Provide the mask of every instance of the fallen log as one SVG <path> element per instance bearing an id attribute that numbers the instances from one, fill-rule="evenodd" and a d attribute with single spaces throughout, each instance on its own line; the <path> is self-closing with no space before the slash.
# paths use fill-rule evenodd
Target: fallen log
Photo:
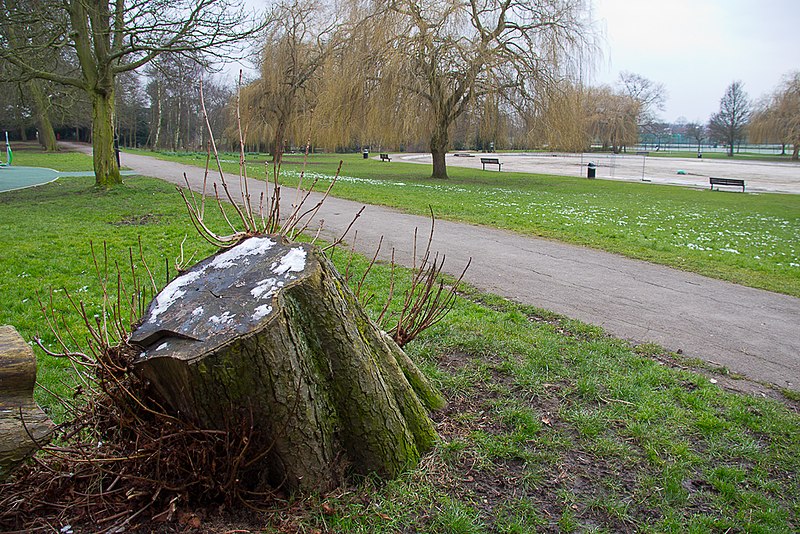
<path id="1" fill-rule="evenodd" d="M 246 420 L 252 430 L 253 449 L 261 451 L 252 467 L 257 473 L 256 489 L 265 486 L 307 491 L 323 491 L 339 485 L 347 471 L 391 477 L 416 464 L 421 454 L 433 445 L 437 434 L 426 410 L 444 407 L 443 398 L 392 339 L 370 320 L 333 266 L 319 249 L 308 244 L 286 243 L 271 235 L 248 239 L 201 262 L 172 281 L 151 303 L 142 322 L 129 339 L 142 348 L 133 370 L 147 381 L 171 412 L 203 428 L 228 430 Z"/>

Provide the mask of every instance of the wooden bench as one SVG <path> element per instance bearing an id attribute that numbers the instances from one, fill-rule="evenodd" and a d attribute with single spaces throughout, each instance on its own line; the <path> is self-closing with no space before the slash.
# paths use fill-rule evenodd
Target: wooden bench
<path id="1" fill-rule="evenodd" d="M 380 160 L 382 161 L 386 161 L 390 162 L 391 160 L 389 154 L 385 153 L 381 153 L 380 156 Z"/>
<path id="2" fill-rule="evenodd" d="M 487 164 L 496 165 L 498 166 L 498 171 L 502 170 L 501 169 L 502 164 L 500 162 L 498 158 L 481 158 L 480 160 L 482 165 L 482 169 L 486 171 L 486 166 Z"/>
<path id="3" fill-rule="evenodd" d="M 745 181 L 742 179 L 720 178 L 713 177 L 709 177 L 710 187 L 712 191 L 714 189 L 714 185 L 721 186 L 726 186 L 741 187 L 743 193 L 745 190 Z"/>

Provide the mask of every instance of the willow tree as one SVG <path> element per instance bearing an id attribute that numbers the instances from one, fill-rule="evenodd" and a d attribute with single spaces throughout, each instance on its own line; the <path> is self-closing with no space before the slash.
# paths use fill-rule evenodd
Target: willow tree
<path id="1" fill-rule="evenodd" d="M 356 44 L 351 48 L 340 74 L 342 78 L 336 89 L 344 95 L 360 92 L 366 95 L 364 121 L 370 131 L 379 130 L 381 139 L 391 138 L 396 132 L 415 132 L 426 137 L 433 159 L 433 178 L 447 178 L 445 155 L 450 145 L 450 130 L 457 119 L 476 103 L 490 102 L 512 90 L 553 83 L 566 72 L 566 68 L 584 47 L 591 33 L 588 17 L 591 11 L 583 0 L 395 0 L 390 2 L 371 2 L 366 12 L 359 12 L 359 17 L 368 19 L 368 23 L 355 26 L 353 33 Z M 366 89 L 357 92 L 351 88 L 357 82 Z"/>
<path id="2" fill-rule="evenodd" d="M 632 97 L 606 86 L 591 89 L 588 94 L 587 112 L 589 132 L 592 138 L 601 143 L 604 148 L 611 148 L 614 153 L 618 153 L 623 147 L 635 144 L 638 140 L 638 119 L 640 115 L 640 103 Z"/>
<path id="3" fill-rule="evenodd" d="M 591 91 L 579 84 L 566 81 L 554 87 L 538 100 L 526 101 L 520 107 L 520 113 L 525 121 L 528 140 L 533 146 L 547 147 L 551 150 L 573 151 L 574 152 L 587 150 L 591 143 L 590 128 L 589 95 Z"/>
<path id="4" fill-rule="evenodd" d="M 0 19 L 0 58 L 16 66 L 27 78 L 47 80 L 76 87 L 86 92 L 92 103 L 92 132 L 94 167 L 97 187 L 107 188 L 122 182 L 114 151 L 115 80 L 120 73 L 134 70 L 148 63 L 163 53 L 172 52 L 198 56 L 209 51 L 219 53 L 256 31 L 258 25 L 253 22 L 237 0 L 41 0 L 34 2 L 27 0 L 3 0 L 3 13 Z M 76 59 L 77 68 L 73 72 L 63 73 L 43 67 L 51 58 L 66 54 Z"/>
<path id="5" fill-rule="evenodd" d="M 247 133 L 247 143 L 268 141 L 274 158 L 278 158 L 288 138 L 296 140 L 309 135 L 311 124 L 310 114 L 315 105 L 321 71 L 326 59 L 336 46 L 336 30 L 338 26 L 335 13 L 331 12 L 330 6 L 317 0 L 283 0 L 273 6 L 268 17 L 269 23 L 264 39 L 259 65 L 260 77 L 242 88 L 240 100 L 242 126 Z"/>
<path id="6" fill-rule="evenodd" d="M 800 72 L 795 72 L 786 76 L 775 92 L 758 105 L 752 116 L 748 130 L 752 142 L 775 142 L 792 146 L 791 160 L 798 160 L 800 156 Z"/>

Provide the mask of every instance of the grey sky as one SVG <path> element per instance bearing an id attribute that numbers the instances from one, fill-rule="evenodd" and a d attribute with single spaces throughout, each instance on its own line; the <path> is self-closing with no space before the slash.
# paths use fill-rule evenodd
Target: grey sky
<path id="1" fill-rule="evenodd" d="M 704 123 L 719 106 L 719 100 L 727 86 L 734 80 L 741 80 L 750 98 L 757 99 L 772 91 L 786 74 L 800 69 L 800 58 L 796 55 L 800 46 L 800 0 L 595 0 L 595 16 L 606 33 L 601 43 L 604 56 L 596 69 L 593 83 L 615 83 L 620 71 L 634 72 L 666 86 L 668 97 L 662 118 L 670 122 L 682 116 L 689 120 Z"/>

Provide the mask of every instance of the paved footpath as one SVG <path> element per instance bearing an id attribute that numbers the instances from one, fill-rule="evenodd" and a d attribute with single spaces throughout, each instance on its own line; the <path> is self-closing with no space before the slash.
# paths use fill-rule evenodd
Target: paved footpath
<path id="1" fill-rule="evenodd" d="M 749 288 L 595 250 L 473 225 L 437 220 L 433 248 L 446 256 L 446 271 L 457 275 L 471 257 L 473 261 L 464 280 L 480 289 L 600 326 L 613 335 L 638 343 L 655 342 L 671 350 L 718 364 L 753 379 L 800 392 L 800 298 Z M 396 247 L 398 263 L 409 264 L 413 230 L 418 227 L 425 237 L 430 224 L 429 219 L 369 205 L 352 229 L 358 231 L 357 250 L 372 255 L 380 237 L 384 236 L 384 252 Z M 196 191 L 201 188 L 203 169 L 154 159 L 146 156 L 123 154 L 123 165 L 143 174 L 182 185 L 185 172 Z M 316 219 L 324 219 L 325 239 L 342 233 L 362 204 L 330 197 Z M 264 183 L 251 182 L 250 192 L 263 191 Z M 232 190 L 238 189 L 238 177 L 228 177 Z M 283 197 L 295 195 L 287 189 Z"/>

